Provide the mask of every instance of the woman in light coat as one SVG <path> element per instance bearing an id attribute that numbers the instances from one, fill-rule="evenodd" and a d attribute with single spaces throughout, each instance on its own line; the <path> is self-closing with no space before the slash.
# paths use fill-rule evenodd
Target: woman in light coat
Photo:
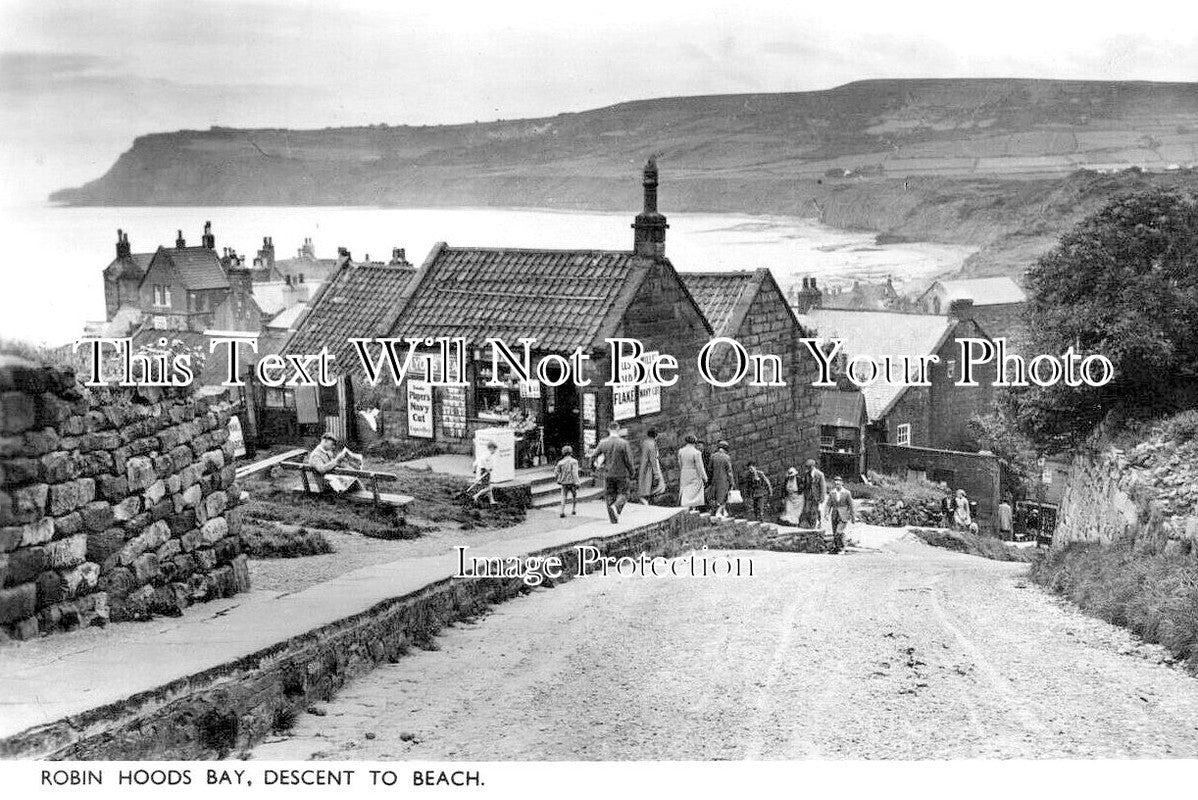
<path id="1" fill-rule="evenodd" d="M 679 490 L 680 506 L 686 508 L 702 507 L 705 503 L 705 488 L 708 478 L 703 462 L 702 454 L 697 447 L 697 438 L 689 433 L 685 438 L 685 444 L 679 451 L 678 456 L 680 468 L 680 486 Z"/>
<path id="2" fill-rule="evenodd" d="M 801 490 L 799 474 L 797 468 L 789 467 L 787 473 L 784 488 L 785 503 L 784 512 L 780 518 L 782 522 L 792 525 L 798 525 L 802 515 L 804 504 L 803 494 Z"/>
<path id="3" fill-rule="evenodd" d="M 972 522 L 969 503 L 967 496 L 963 489 L 958 489 L 956 493 L 955 504 L 955 510 L 953 520 L 955 529 L 962 531 L 968 531 Z"/>
<path id="4" fill-rule="evenodd" d="M 656 440 L 656 431 L 651 427 L 647 432 L 641 448 L 638 481 L 638 493 L 642 503 L 648 504 L 650 500 L 665 491 L 665 482 L 661 467 L 659 451 Z"/>

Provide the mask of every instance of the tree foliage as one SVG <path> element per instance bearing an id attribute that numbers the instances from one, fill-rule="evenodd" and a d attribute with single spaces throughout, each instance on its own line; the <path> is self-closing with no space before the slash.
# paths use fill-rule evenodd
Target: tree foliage
<path id="1" fill-rule="evenodd" d="M 1119 197 L 1064 235 L 1056 248 L 1040 258 L 1027 274 L 1026 285 L 1030 298 L 1026 313 L 1027 353 L 1062 354 L 1071 344 L 1079 354 L 1105 354 L 1115 366 L 1115 379 L 1104 387 L 1033 387 L 1017 395 L 1021 426 L 1042 446 L 1066 444 L 1086 434 L 1108 415 L 1139 418 L 1175 409 L 1198 373 L 1198 202 L 1193 196 L 1171 190 L 1157 189 Z"/>

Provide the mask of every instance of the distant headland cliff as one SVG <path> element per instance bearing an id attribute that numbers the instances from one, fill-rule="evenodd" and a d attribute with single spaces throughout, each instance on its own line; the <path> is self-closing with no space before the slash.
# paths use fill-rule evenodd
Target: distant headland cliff
<path id="1" fill-rule="evenodd" d="M 1155 185 L 1198 187 L 1198 83 L 939 79 L 863 81 L 815 92 L 650 99 L 547 118 L 436 126 L 377 126 L 310 130 L 216 128 L 141 136 L 104 176 L 83 186 L 55 192 L 51 200 L 74 205 L 279 205 L 512 206 L 625 211 L 638 204 L 628 180 L 649 153 L 657 153 L 663 169 L 662 203 L 672 211 L 757 213 L 811 216 L 836 227 L 874 230 L 886 238 L 973 244 L 982 248 L 965 266 L 976 274 L 1019 273 L 1069 226 L 1119 192 Z"/>

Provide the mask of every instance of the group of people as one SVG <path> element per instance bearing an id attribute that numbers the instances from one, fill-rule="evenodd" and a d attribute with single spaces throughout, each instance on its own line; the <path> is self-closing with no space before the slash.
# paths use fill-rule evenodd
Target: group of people
<path id="1" fill-rule="evenodd" d="M 957 489 L 954 494 L 946 496 L 941 502 L 942 523 L 943 527 L 958 531 L 977 532 L 979 527 L 974 520 L 975 514 L 973 506 L 964 489 Z"/>
<path id="2" fill-rule="evenodd" d="M 680 473 L 679 504 L 685 508 L 697 509 L 710 506 L 715 517 L 729 517 L 728 505 L 742 503 L 748 507 L 754 519 L 765 521 L 774 493 L 774 486 L 769 476 L 753 461 L 747 462 L 741 481 L 737 481 L 728 442 L 720 441 L 710 459 L 710 474 L 697 438 L 688 434 L 678 455 Z M 619 422 L 611 422 L 608 434 L 590 454 L 592 465 L 604 474 L 606 510 L 610 521 L 616 524 L 629 499 L 632 482 L 636 481 L 640 502 L 648 503 L 666 493 L 667 488 L 661 464 L 656 430 L 648 429 L 638 459 L 634 457 L 631 445 L 622 435 Z M 788 470 L 784 487 L 784 511 L 780 518 L 782 522 L 808 528 L 823 528 L 826 519 L 833 533 L 833 550 L 843 551 L 845 527 L 857 519 L 852 496 L 840 477 L 834 478 L 832 490 L 813 459 L 808 459 L 801 472 L 793 467 Z M 561 488 L 560 516 L 565 517 L 568 503 L 572 503 L 572 513 L 576 513 L 579 465 L 568 445 L 555 467 L 555 477 Z"/>

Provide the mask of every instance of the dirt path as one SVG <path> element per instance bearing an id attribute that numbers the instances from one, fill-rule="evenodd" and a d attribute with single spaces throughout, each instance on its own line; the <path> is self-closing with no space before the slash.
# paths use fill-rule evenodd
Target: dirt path
<path id="1" fill-rule="evenodd" d="M 254 758 L 451 759 L 686 759 L 1133 757 L 1198 756 L 1198 680 L 1160 662 L 1159 649 L 1135 644 L 1127 633 L 1066 607 L 1026 582 L 1026 566 L 945 552 L 876 528 L 858 533 L 865 547 L 840 557 L 753 552 L 754 577 L 709 579 L 585 578 L 513 600 L 476 623 L 455 627 L 438 638 L 439 651 L 415 653 L 353 682 L 317 715 L 303 714 L 291 736 L 256 747 Z"/>

